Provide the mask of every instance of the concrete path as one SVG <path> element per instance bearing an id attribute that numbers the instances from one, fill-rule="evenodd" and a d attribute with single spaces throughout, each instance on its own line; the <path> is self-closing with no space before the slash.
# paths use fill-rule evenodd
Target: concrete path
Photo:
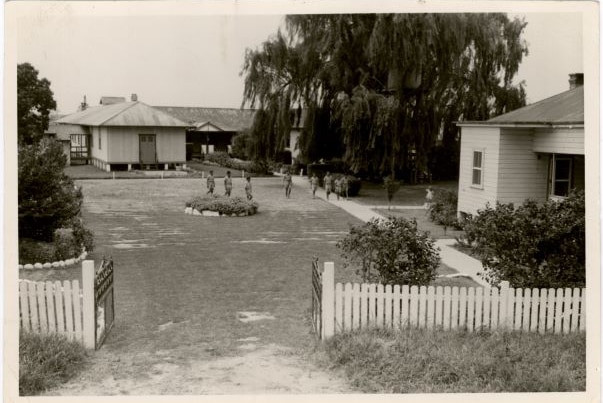
<path id="1" fill-rule="evenodd" d="M 484 271 L 484 269 L 480 261 L 456 250 L 453 246 L 457 241 L 454 239 L 440 239 L 435 242 L 436 246 L 440 248 L 440 256 L 443 263 L 457 271 L 461 275 L 470 277 L 477 283 L 485 287 L 491 286 L 482 278 L 477 274 Z M 374 206 L 362 205 L 350 199 L 346 200 L 341 197 L 338 201 L 336 196 L 331 195 L 329 199 L 326 198 L 326 193 L 323 188 L 319 188 L 316 193 L 316 197 L 327 201 L 331 204 L 340 208 L 352 215 L 365 222 L 373 218 L 386 218 L 373 209 L 387 209 L 387 206 Z M 310 187 L 307 177 L 294 176 L 293 179 L 295 185 Z M 394 209 L 421 209 L 421 206 L 390 206 Z"/>

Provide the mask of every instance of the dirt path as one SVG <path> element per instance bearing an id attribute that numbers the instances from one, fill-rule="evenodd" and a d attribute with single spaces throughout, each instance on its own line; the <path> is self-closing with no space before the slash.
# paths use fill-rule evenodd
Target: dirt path
<path id="1" fill-rule="evenodd" d="M 310 263 L 313 256 L 338 262 L 339 254 L 334 243 L 358 220 L 320 200 L 312 200 L 307 188 L 295 187 L 292 199 L 284 199 L 280 178 L 256 180 L 254 184 L 254 198 L 261 204 L 258 216 L 236 218 L 192 217 L 184 214 L 184 201 L 203 189 L 201 180 L 179 179 L 162 180 L 82 181 L 85 196 L 84 216 L 95 232 L 96 250 L 91 256 L 96 262 L 104 255 L 111 255 L 115 262 L 116 323 L 103 348 L 92 354 L 89 366 L 80 375 L 58 389 L 48 391 L 46 395 L 97 395 L 329 393 L 352 392 L 342 376 L 318 368 L 309 357 L 314 341 L 309 320 L 310 304 Z M 338 277 L 349 275 L 340 269 Z"/>

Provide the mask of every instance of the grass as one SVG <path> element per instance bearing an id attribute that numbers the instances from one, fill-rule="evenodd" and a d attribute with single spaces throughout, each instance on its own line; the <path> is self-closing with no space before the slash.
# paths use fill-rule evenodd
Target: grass
<path id="1" fill-rule="evenodd" d="M 425 203 L 426 189 L 430 186 L 437 192 L 438 189 L 458 190 L 458 182 L 454 181 L 447 181 L 445 182 L 435 182 L 431 184 L 406 185 L 402 185 L 399 190 L 394 196 L 391 202 L 392 206 L 398 205 L 407 206 L 415 206 L 420 207 Z M 388 205 L 387 197 L 385 189 L 382 184 L 363 181 L 359 195 L 353 200 L 364 205 L 377 206 L 375 205 L 384 206 Z"/>
<path id="2" fill-rule="evenodd" d="M 445 232 L 443 227 L 434 223 L 430 220 L 426 210 L 422 208 L 416 209 L 393 209 L 389 210 L 385 209 L 375 209 L 376 212 L 386 217 L 402 217 L 409 220 L 415 217 L 419 230 L 429 232 L 430 236 L 435 239 L 447 239 L 454 238 L 463 233 L 452 228 L 447 228 Z"/>
<path id="3" fill-rule="evenodd" d="M 406 329 L 397 333 L 386 330 L 367 330 L 338 335 L 326 342 L 319 356 L 323 364 L 344 372 L 354 388 L 367 393 L 436 393 L 549 392 L 584 391 L 586 375 L 585 360 L 585 333 L 561 335 L 509 332 L 491 332 L 439 331 L 416 329 Z"/>
<path id="4" fill-rule="evenodd" d="M 19 340 L 19 395 L 24 396 L 34 395 L 63 383 L 78 373 L 86 361 L 86 351 L 80 343 L 70 341 L 61 335 L 43 335 L 25 332 L 21 332 Z"/>

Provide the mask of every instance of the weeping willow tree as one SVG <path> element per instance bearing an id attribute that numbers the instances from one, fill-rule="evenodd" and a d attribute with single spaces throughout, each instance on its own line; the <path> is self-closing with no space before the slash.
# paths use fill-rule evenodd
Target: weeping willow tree
<path id="1" fill-rule="evenodd" d="M 427 171 L 436 159 L 435 145 L 448 152 L 450 159 L 458 158 L 458 130 L 453 122 L 460 120 L 484 120 L 526 104 L 524 84 L 513 85 L 513 79 L 528 48 L 521 35 L 527 23 L 503 14 L 356 14 L 352 15 L 287 15 L 285 33 L 279 32 L 256 50 L 247 50 L 243 70 L 245 86 L 243 103 L 259 109 L 252 131 L 256 159 L 269 159 L 284 148 L 292 125 L 302 122 L 303 130 L 299 140 L 300 158 L 306 162 L 337 157 L 344 158 L 351 170 L 371 175 L 387 175 L 413 177 L 418 171 Z M 438 154 L 440 162 L 445 162 L 447 152 Z"/>

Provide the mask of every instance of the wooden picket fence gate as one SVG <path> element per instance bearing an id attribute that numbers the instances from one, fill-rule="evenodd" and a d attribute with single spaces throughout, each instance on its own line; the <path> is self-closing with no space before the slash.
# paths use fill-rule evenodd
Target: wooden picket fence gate
<path id="1" fill-rule="evenodd" d="M 113 262 L 103 258 L 98 272 L 95 272 L 94 263 L 91 259 L 82 262 L 82 288 L 78 280 L 48 282 L 35 282 L 24 280 L 19 280 L 19 297 L 20 327 L 23 331 L 47 334 L 57 333 L 65 336 L 71 340 L 80 342 L 87 348 L 99 348 L 113 325 L 114 316 L 113 311 Z"/>
<path id="2" fill-rule="evenodd" d="M 502 282 L 501 288 L 426 287 L 373 284 L 334 284 L 334 263 L 326 262 L 320 277 L 322 284 L 322 326 L 321 339 L 327 338 L 337 333 L 371 327 L 402 328 L 406 327 L 431 329 L 438 328 L 446 330 L 465 329 L 470 332 L 486 329 L 493 330 L 499 329 L 545 333 L 566 333 L 585 330 L 585 288 L 533 289 L 509 288 L 508 282 Z"/>

